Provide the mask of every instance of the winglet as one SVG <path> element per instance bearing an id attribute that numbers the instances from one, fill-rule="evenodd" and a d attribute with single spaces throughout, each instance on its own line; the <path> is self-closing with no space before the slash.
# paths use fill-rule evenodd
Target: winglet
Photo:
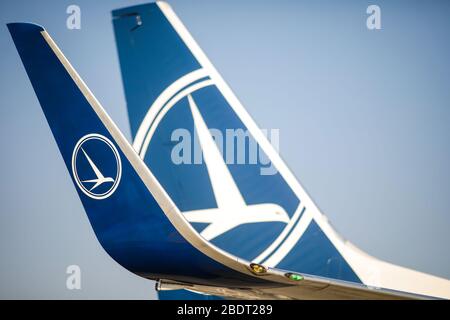
<path id="1" fill-rule="evenodd" d="M 128 270 L 145 277 L 155 279 L 161 278 L 216 285 L 227 283 L 235 286 L 270 285 L 270 281 L 253 276 L 245 264 L 240 262 L 237 258 L 217 250 L 197 234 L 186 221 L 150 171 L 86 85 L 50 36 L 42 27 L 27 23 L 13 23 L 8 27 L 65 163 L 97 238 L 102 246 L 111 257 Z M 85 182 L 96 175 L 85 157 L 79 156 L 81 147 L 86 151 L 93 162 L 105 177 L 113 177 L 111 183 L 106 183 L 93 190 Z"/>
<path id="2" fill-rule="evenodd" d="M 14 22 L 10 23 L 7 23 L 7 26 L 10 32 L 13 36 L 14 38 L 18 38 L 16 37 L 21 34 L 25 35 L 30 33 L 31 32 L 39 32 L 44 31 L 44 28 L 40 25 L 34 23 L 24 22 Z"/>

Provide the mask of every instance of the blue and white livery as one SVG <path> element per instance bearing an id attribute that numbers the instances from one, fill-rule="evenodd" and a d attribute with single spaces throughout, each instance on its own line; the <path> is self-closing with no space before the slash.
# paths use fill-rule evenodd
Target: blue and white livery
<path id="1" fill-rule="evenodd" d="M 8 26 L 21 58 L 98 240 L 111 257 L 125 268 L 143 277 L 158 280 L 158 290 L 188 289 L 192 291 L 233 298 L 325 299 L 348 298 L 418 298 L 429 297 L 450 298 L 450 281 L 375 259 L 360 251 L 336 233 L 257 126 L 168 5 L 162 2 L 113 11 L 114 23 L 133 137 L 133 146 L 127 141 L 45 30 L 35 24 L 15 23 Z M 258 149 L 271 163 L 226 161 L 225 153 L 237 158 L 236 150 L 222 150 L 212 131 L 226 136 L 227 130 L 246 132 L 246 146 L 257 145 Z M 191 163 L 173 161 L 173 132 L 181 127 L 198 140 L 202 161 Z M 267 166 L 276 168 L 271 174 L 261 174 Z"/>

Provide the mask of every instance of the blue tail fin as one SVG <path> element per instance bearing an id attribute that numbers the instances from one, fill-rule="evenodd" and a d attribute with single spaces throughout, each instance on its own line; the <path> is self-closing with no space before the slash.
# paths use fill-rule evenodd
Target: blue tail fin
<path id="1" fill-rule="evenodd" d="M 8 24 L 9 29 L 61 153 L 98 240 L 111 257 L 127 269 L 147 278 L 168 280 L 161 283 L 159 289 L 190 288 L 214 294 L 227 293 L 241 297 L 259 286 L 259 297 L 281 286 L 291 287 L 293 280 L 283 270 L 270 268 L 275 267 L 326 277 L 364 283 L 372 286 L 435 296 L 448 297 L 448 281 L 387 263 L 368 256 L 338 236 L 275 151 L 175 15 L 164 2 L 138 7 L 128 14 L 123 9 L 115 24 L 124 23 L 124 43 L 118 42 L 125 82 L 130 74 L 146 84 L 136 95 L 135 102 L 144 106 L 133 147 L 126 140 L 45 30 L 37 25 L 24 23 Z M 218 148 L 220 137 L 227 129 L 247 131 L 246 141 L 257 145 L 277 171 L 262 175 L 263 163 L 228 163 Z M 180 137 L 197 139 L 204 160 L 199 163 L 185 163 L 188 148 L 179 148 Z M 307 283 L 329 287 L 330 281 L 307 277 L 296 288 L 301 291 L 309 287 Z M 129 103 L 134 89 L 125 83 Z M 149 101 L 141 100 L 147 94 L 154 99 Z M 349 287 L 336 282 L 333 288 Z M 216 128 L 217 136 L 213 137 L 210 128 Z M 154 37 L 147 44 L 143 44 L 149 35 Z M 138 57 L 133 66 L 128 59 Z M 153 71 L 159 78 L 148 77 Z M 250 264 L 249 260 L 266 265 Z M 301 292 L 296 292 L 295 297 L 303 296 Z M 155 94 L 152 87 L 162 91 Z M 131 51 L 123 56 L 123 49 Z M 132 54 L 137 51 L 141 57 Z"/>
<path id="2" fill-rule="evenodd" d="M 325 223 L 320 213 L 264 135 L 256 125 L 169 6 L 161 2 L 113 11 L 114 26 L 129 116 L 134 139 L 133 146 L 154 174 L 172 200 L 196 230 L 207 240 L 228 252 L 255 262 L 316 275 L 357 282 L 359 278 L 322 227 Z"/>
<path id="3" fill-rule="evenodd" d="M 132 145 L 151 170 L 182 214 L 204 238 L 225 251 L 247 260 L 273 267 L 335 279 L 362 283 L 373 286 L 433 296 L 448 296 L 448 281 L 417 272 L 372 258 L 338 235 L 255 123 L 170 7 L 164 1 L 114 11 L 114 26 L 128 109 L 134 141 Z"/>

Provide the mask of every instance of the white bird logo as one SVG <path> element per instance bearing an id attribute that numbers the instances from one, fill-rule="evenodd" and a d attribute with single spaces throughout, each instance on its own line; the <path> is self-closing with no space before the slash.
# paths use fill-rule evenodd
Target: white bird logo
<path id="1" fill-rule="evenodd" d="M 217 206 L 217 208 L 204 209 L 184 212 L 183 213 L 186 218 L 189 222 L 202 223 L 206 223 L 210 224 L 200 233 L 206 240 L 211 240 L 220 235 L 238 226 L 243 224 L 265 222 L 281 222 L 288 223 L 290 219 L 287 213 L 281 206 L 271 203 L 267 203 L 251 205 L 247 205 L 234 180 L 217 146 L 208 129 L 208 128 L 191 95 L 188 95 L 189 104 L 202 150 L 204 159 L 211 183 Z"/>
<path id="2" fill-rule="evenodd" d="M 104 183 L 109 182 L 110 182 L 114 183 L 114 179 L 110 177 L 105 177 L 97 167 L 95 164 L 82 147 L 81 148 L 81 149 L 87 160 L 89 164 L 93 170 L 97 178 L 95 179 L 85 180 L 81 182 L 86 183 L 94 183 L 94 185 L 88 190 L 91 191 L 93 190 Z"/>

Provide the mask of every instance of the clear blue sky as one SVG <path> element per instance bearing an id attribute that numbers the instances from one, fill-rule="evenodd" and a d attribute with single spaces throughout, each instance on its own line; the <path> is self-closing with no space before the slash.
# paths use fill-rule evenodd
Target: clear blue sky
<path id="1" fill-rule="evenodd" d="M 450 239 L 450 42 L 450 1 L 243 1 L 203 1 L 169 1 L 174 9 L 254 118 L 262 128 L 280 128 L 281 155 L 340 234 L 370 254 L 392 262 L 450 279 L 450 257 L 448 246 Z M 110 13 L 113 9 L 144 2 L 140 1 L 0 1 L 0 48 L 2 52 L 0 82 L 0 178 L 0 298 L 155 298 L 152 283 L 131 274 L 113 261 L 102 249 L 96 240 L 6 27 L 6 22 L 31 21 L 44 26 L 121 129 L 130 136 Z M 71 264 L 80 265 L 82 272 L 82 291 L 67 291 L 65 268 Z M 381 6 L 382 30 L 370 32 L 366 27 L 366 8 L 370 3 Z M 67 30 L 66 25 L 66 7 L 74 3 L 81 7 L 82 19 L 81 30 Z"/>

